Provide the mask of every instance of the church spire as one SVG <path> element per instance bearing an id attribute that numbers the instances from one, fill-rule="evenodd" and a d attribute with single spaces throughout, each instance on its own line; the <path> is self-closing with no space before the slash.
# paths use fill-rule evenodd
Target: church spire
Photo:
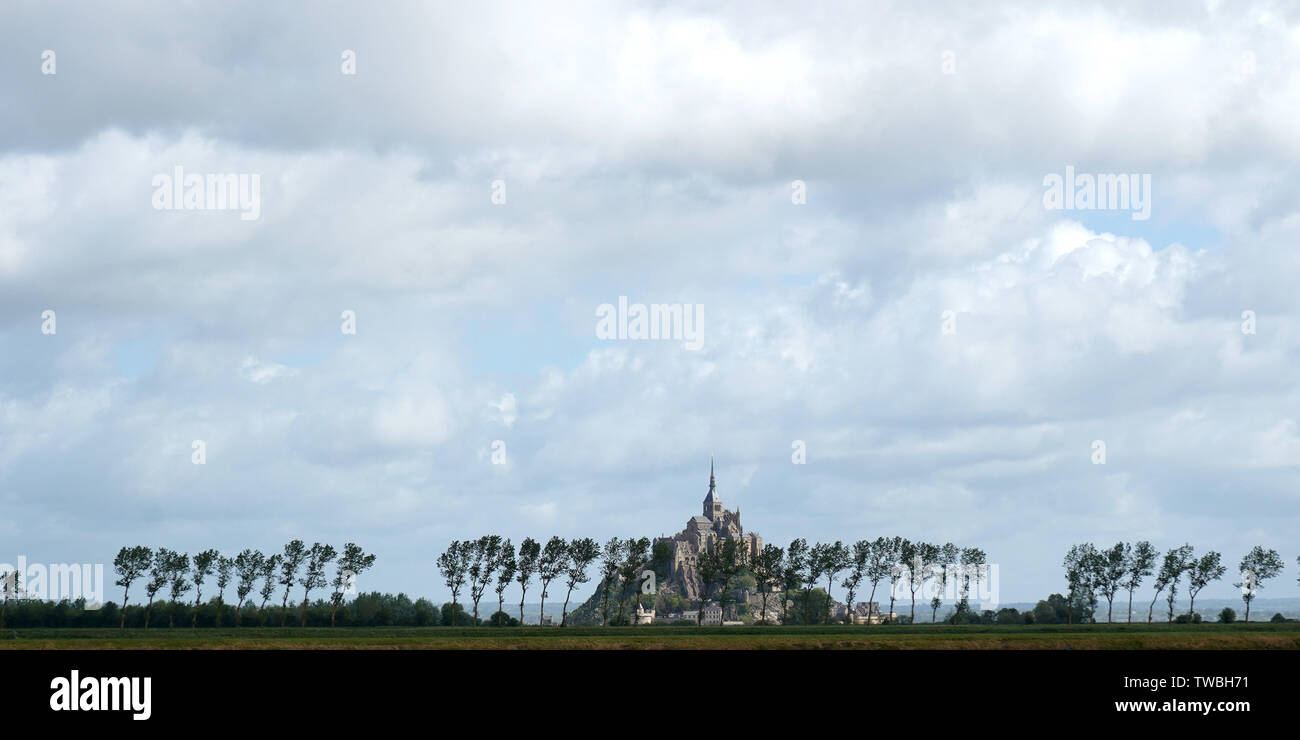
<path id="1" fill-rule="evenodd" d="M 711 453 L 709 489 L 703 503 L 703 510 L 705 518 L 713 519 L 718 516 L 721 516 L 723 511 L 720 499 L 716 492 L 716 486 L 713 457 Z"/>

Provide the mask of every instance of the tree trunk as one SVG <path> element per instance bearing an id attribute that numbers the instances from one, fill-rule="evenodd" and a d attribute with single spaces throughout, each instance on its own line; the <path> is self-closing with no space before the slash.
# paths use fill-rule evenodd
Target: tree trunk
<path id="1" fill-rule="evenodd" d="M 1133 590 L 1131 589 L 1129 590 L 1128 609 L 1128 617 L 1127 622 L 1131 624 L 1132 620 L 1132 604 Z"/>
<path id="2" fill-rule="evenodd" d="M 567 607 L 571 594 L 572 587 L 570 587 L 567 593 L 562 610 L 562 618 L 561 627 L 566 626 L 567 622 Z"/>
<path id="3" fill-rule="evenodd" d="M 523 588 L 521 593 L 520 610 L 520 623 L 522 627 L 525 624 L 524 619 L 524 604 L 526 596 L 526 588 Z"/>
<path id="4" fill-rule="evenodd" d="M 1245 602 L 1246 604 L 1245 621 L 1249 622 L 1250 611 L 1250 607 L 1251 599 L 1246 599 Z"/>
<path id="5" fill-rule="evenodd" d="M 282 613 L 280 626 L 284 628 L 287 618 L 287 601 L 289 597 L 289 588 L 286 588 L 286 591 L 282 601 Z"/>
<path id="6" fill-rule="evenodd" d="M 544 608 L 545 601 L 547 594 L 547 589 L 546 584 L 543 584 L 543 592 L 541 596 L 539 618 L 539 626 L 543 625 L 544 615 L 545 617 Z"/>
<path id="7" fill-rule="evenodd" d="M 830 625 L 832 613 L 832 604 L 831 591 L 833 579 L 833 574 L 828 577 L 828 586 L 826 592 L 827 596 L 826 600 L 826 604 L 824 612 L 826 623 Z"/>
<path id="8" fill-rule="evenodd" d="M 129 584 L 124 591 L 124 598 L 122 608 L 122 612 L 120 616 L 120 629 L 124 629 L 125 616 L 129 590 Z"/>
<path id="9" fill-rule="evenodd" d="M 153 597 L 151 596 L 148 601 L 146 611 L 144 622 L 144 629 L 148 629 L 149 625 L 152 605 Z"/>

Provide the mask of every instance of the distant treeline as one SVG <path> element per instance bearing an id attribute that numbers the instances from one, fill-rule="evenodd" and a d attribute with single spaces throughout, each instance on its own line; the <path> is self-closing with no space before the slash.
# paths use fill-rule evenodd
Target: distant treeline
<path id="1" fill-rule="evenodd" d="M 196 628 L 277 627 L 282 625 L 282 611 L 274 605 L 264 609 L 251 602 L 237 610 L 235 606 L 221 603 L 214 595 L 206 602 L 196 605 L 191 602 L 155 601 L 150 609 L 142 605 L 128 605 L 125 610 L 111 600 L 98 609 L 86 609 L 84 600 L 9 600 L 4 623 L 6 629 L 33 628 L 110 627 L 143 628 L 147 614 L 150 628 L 165 628 L 176 623 Z M 406 595 L 371 592 L 359 594 L 336 608 L 331 600 L 317 599 L 308 605 L 299 624 L 307 627 L 472 626 L 471 616 L 449 602 L 439 607 L 425 598 L 413 600 Z M 498 617 L 495 623 L 513 627 L 519 622 Z"/>

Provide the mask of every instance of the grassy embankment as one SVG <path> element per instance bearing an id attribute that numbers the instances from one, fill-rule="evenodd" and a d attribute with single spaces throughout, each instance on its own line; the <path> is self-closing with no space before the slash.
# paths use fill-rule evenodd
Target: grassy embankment
<path id="1" fill-rule="evenodd" d="M 940 649 L 1077 649 L 1300 649 L 1300 624 L 1240 623 L 1187 625 L 1154 624 L 995 626 L 905 625 L 699 628 L 695 627 L 551 628 L 355 628 L 127 629 L 21 629 L 0 637 L 0 649 L 480 649 L 485 650 L 552 649 L 611 650 L 626 649 Z"/>

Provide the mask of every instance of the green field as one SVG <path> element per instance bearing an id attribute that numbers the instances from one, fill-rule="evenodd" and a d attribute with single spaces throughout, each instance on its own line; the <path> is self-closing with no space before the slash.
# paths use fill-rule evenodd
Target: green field
<path id="1" fill-rule="evenodd" d="M 539 650 L 788 649 L 993 649 L 1112 649 L 1300 649 L 1300 624 L 1241 623 L 1185 625 L 1154 624 L 995 626 L 904 625 L 712 628 L 655 626 L 611 628 L 588 627 L 572 628 L 355 628 L 127 629 L 55 629 L 5 630 L 0 649 L 414 649 Z"/>

